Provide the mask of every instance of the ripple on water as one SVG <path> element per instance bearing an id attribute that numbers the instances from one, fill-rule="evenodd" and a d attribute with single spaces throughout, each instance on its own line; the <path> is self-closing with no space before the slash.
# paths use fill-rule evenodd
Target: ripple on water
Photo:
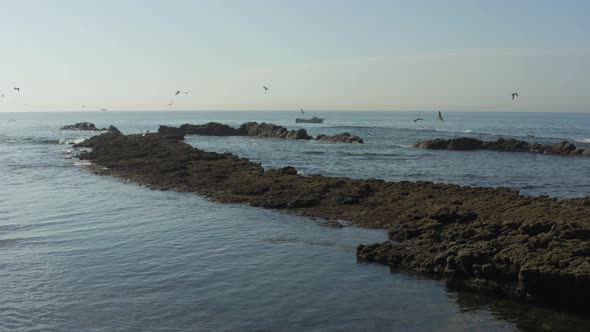
<path id="1" fill-rule="evenodd" d="M 190 194 L 154 191 L 108 177 L 95 176 L 75 166 L 73 160 L 64 159 L 63 145 L 29 142 L 25 145 L 0 143 L 0 171 L 11 176 L 0 177 L 0 295 L 0 331 L 106 331 L 275 330 L 286 331 L 319 330 L 323 331 L 366 330 L 378 331 L 537 330 L 548 326 L 565 330 L 590 330 L 587 318 L 531 306 L 458 292 L 447 287 L 444 282 L 397 271 L 392 273 L 386 266 L 358 263 L 354 255 L 357 244 L 386 240 L 386 232 L 348 227 L 337 229 L 318 226 L 313 220 L 245 206 L 213 203 Z M 234 152 L 271 168 L 291 164 L 307 174 L 315 173 L 396 179 L 411 176 L 453 182 L 463 175 L 478 174 L 477 178 L 463 180 L 490 185 L 520 179 L 519 185 L 532 183 L 531 191 L 545 192 L 554 188 L 564 193 L 572 179 L 564 178 L 559 188 L 547 174 L 564 167 L 568 174 L 587 165 L 580 159 L 555 158 L 548 162 L 545 156 L 501 157 L 497 154 L 469 154 L 437 153 L 398 147 L 424 135 L 408 130 L 400 133 L 383 124 L 383 129 L 370 129 L 372 136 L 365 146 L 305 143 L 276 140 L 249 140 L 203 137 L 189 138 L 190 143 L 209 150 Z M 147 121 L 135 115 L 114 115 L 93 122 L 102 127 L 111 124 L 132 132 L 137 124 L 166 123 L 167 115 Z M 205 115 L 182 113 L 173 121 L 200 123 Z M 369 161 L 354 155 L 346 158 L 344 154 L 393 154 Z M 587 183 L 578 180 L 575 187 L 579 192 L 588 192 Z M 319 129 L 329 134 L 343 130 L 327 126 Z M 51 114 L 65 124 L 73 122 L 72 113 L 65 119 Z M 59 139 L 48 130 L 45 139 Z M 526 162 L 528 169 L 521 172 L 517 166 Z M 517 172 L 507 179 L 506 168 Z M 440 164 L 446 165 L 445 172 L 440 172 Z M 66 140 L 81 138 L 72 134 Z M 390 121 L 380 118 L 375 123 Z"/>

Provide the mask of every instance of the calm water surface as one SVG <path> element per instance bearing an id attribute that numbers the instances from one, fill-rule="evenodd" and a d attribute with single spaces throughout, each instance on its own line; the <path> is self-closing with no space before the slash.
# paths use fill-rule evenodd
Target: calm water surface
<path id="1" fill-rule="evenodd" d="M 439 331 L 590 330 L 590 320 L 581 316 L 450 290 L 443 281 L 397 271 L 378 265 L 356 262 L 355 245 L 386 240 L 385 232 L 353 228 L 335 229 L 321 227 L 313 220 L 240 205 L 216 204 L 190 194 L 152 191 L 114 178 L 94 176 L 66 152 L 72 147 L 67 142 L 88 137 L 89 133 L 58 131 L 59 126 L 89 120 L 102 127 L 112 124 L 127 133 L 158 129 L 157 124 L 201 123 L 214 120 L 234 125 L 250 120 L 266 121 L 294 128 L 296 114 L 277 112 L 142 112 L 0 114 L 0 238 L 0 331 L 347 331 Z M 417 139 L 470 135 L 490 140 L 500 135 L 547 142 L 569 139 L 586 148 L 590 140 L 590 116 L 578 114 L 488 114 L 448 113 L 443 124 L 428 113 L 335 112 L 319 114 L 326 117 L 325 124 L 304 126 L 313 134 L 347 131 L 364 137 L 366 145 L 353 145 L 228 137 L 190 137 L 186 141 L 200 148 L 215 151 L 229 151 L 271 167 L 293 165 L 306 174 L 383 178 L 389 180 L 421 180 L 490 186 L 510 186 L 528 194 L 573 197 L 590 195 L 590 158 L 571 158 L 517 153 L 428 151 L 410 148 Z M 421 115 L 429 121 L 414 124 L 411 120 Z"/>

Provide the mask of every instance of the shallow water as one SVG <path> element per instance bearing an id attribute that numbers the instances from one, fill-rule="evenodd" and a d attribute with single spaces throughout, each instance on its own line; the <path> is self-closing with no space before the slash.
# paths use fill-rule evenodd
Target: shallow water
<path id="1" fill-rule="evenodd" d="M 384 231 L 351 228 L 336 229 L 321 227 L 313 220 L 245 206 L 213 203 L 191 194 L 153 191 L 112 178 L 93 176 L 65 152 L 72 147 L 64 142 L 92 135 L 88 133 L 58 131 L 59 126 L 87 119 L 102 127 L 113 124 L 126 132 L 157 129 L 158 124 L 200 123 L 212 120 L 234 124 L 250 120 L 265 121 L 292 126 L 290 113 L 125 113 L 90 113 L 0 114 L 0 204 L 0 295 L 0 331 L 212 331 L 384 330 L 499 331 L 551 329 L 590 331 L 590 320 L 576 315 L 452 290 L 442 281 L 355 261 L 355 245 L 385 240 Z M 569 197 L 589 194 L 588 159 L 490 152 L 431 152 L 407 147 L 417 139 L 456 135 L 430 129 L 401 129 L 389 124 L 415 116 L 409 113 L 328 113 L 325 125 L 307 125 L 312 133 L 333 133 L 347 131 L 365 136 L 367 145 L 353 145 L 228 137 L 192 137 L 187 140 L 198 147 L 215 151 L 231 151 L 270 167 L 293 165 L 305 173 L 410 180 L 421 179 L 470 184 L 522 186 L 525 192 Z M 562 133 L 553 127 L 546 137 L 590 137 L 587 129 Z M 492 121 L 473 117 L 471 126 L 454 124 L 449 126 L 475 127 L 479 120 L 483 132 Z M 575 118 L 561 121 L 584 125 L 584 115 L 571 115 Z M 499 135 L 516 135 L 516 129 L 507 129 Z M 459 114 L 448 114 L 448 123 Z M 530 172 L 522 170 L 524 163 L 529 164 Z M 552 126 L 542 122 L 537 128 Z"/>

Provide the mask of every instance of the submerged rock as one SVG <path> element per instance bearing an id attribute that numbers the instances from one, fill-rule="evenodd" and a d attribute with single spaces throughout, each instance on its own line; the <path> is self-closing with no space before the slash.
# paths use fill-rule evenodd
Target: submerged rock
<path id="1" fill-rule="evenodd" d="M 415 144 L 415 147 L 427 149 L 458 150 L 476 150 L 480 149 L 485 150 L 516 152 L 525 152 L 549 154 L 566 155 L 574 156 L 575 155 L 590 155 L 590 151 L 583 149 L 579 149 L 571 142 L 565 141 L 555 144 L 549 144 L 531 143 L 524 141 L 513 139 L 509 139 L 499 138 L 495 141 L 482 141 L 477 139 L 464 137 L 449 139 L 442 139 L 438 138 L 433 140 L 421 141 Z"/>
<path id="2" fill-rule="evenodd" d="M 125 135 L 109 132 L 91 138 L 78 145 L 93 149 L 80 154 L 79 158 L 91 161 L 97 173 L 115 176 L 157 189 L 196 193 L 221 202 L 243 203 L 331 221 L 342 221 L 355 226 L 388 229 L 389 240 L 381 243 L 358 245 L 357 259 L 390 265 L 394 267 L 443 276 L 471 290 L 531 301 L 540 301 L 553 306 L 569 306 L 588 312 L 587 300 L 590 296 L 590 197 L 560 200 L 547 197 L 532 197 L 519 195 L 518 191 L 505 188 L 482 188 L 424 182 L 387 182 L 375 179 L 357 179 L 299 175 L 294 167 L 266 170 L 261 165 L 228 153 L 205 152 L 181 141 L 183 136 L 170 133 L 139 135 Z M 469 146 L 466 140 L 455 147 Z M 563 144 L 559 151 L 571 149 Z"/>

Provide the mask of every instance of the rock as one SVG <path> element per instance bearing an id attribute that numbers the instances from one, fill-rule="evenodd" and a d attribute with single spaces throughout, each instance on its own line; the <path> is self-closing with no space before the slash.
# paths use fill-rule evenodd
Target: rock
<path id="1" fill-rule="evenodd" d="M 318 135 L 314 140 L 329 141 L 341 143 L 357 143 L 361 144 L 365 142 L 358 136 L 352 135 L 348 133 L 344 132 L 346 133 L 343 133 L 331 136 L 323 135 Z"/>
<path id="2" fill-rule="evenodd" d="M 201 125 L 184 124 L 179 127 L 173 127 L 160 125 L 157 133 L 176 136 L 191 135 L 226 136 L 243 136 L 273 138 L 280 138 L 294 140 L 310 140 L 314 138 L 309 135 L 305 129 L 300 129 L 288 130 L 287 128 L 269 123 L 246 122 L 237 129 L 227 125 L 214 122 L 212 122 Z M 348 133 L 343 133 L 333 136 L 319 135 L 315 140 L 321 140 L 345 143 L 364 143 L 360 137 L 352 135 Z"/>
<path id="3" fill-rule="evenodd" d="M 178 136 L 184 136 L 185 134 L 185 130 L 177 127 L 166 126 L 164 125 L 160 125 L 158 129 L 158 133 L 165 135 Z"/>
<path id="4" fill-rule="evenodd" d="M 290 166 L 288 166 L 277 170 L 280 174 L 289 175 L 297 175 L 298 172 L 297 171 L 294 167 Z"/>
<path id="5" fill-rule="evenodd" d="M 451 150 L 475 150 L 481 148 L 483 142 L 479 140 L 471 138 L 465 137 L 461 137 L 463 138 L 458 138 L 452 139 L 449 141 L 448 146 L 447 148 Z"/>
<path id="6" fill-rule="evenodd" d="M 572 143 L 570 143 L 567 141 L 563 141 L 557 144 L 551 145 L 547 149 L 549 153 L 556 154 L 570 154 L 570 152 L 576 150 L 576 146 Z"/>
<path id="7" fill-rule="evenodd" d="M 210 122 L 210 123 L 199 125 L 184 124 L 179 127 L 179 129 L 183 130 L 185 135 L 189 134 L 192 135 L 217 136 L 237 136 L 242 134 L 241 131 L 227 125 L 214 122 Z"/>
<path id="8" fill-rule="evenodd" d="M 449 144 L 451 140 L 446 140 L 438 138 L 434 140 L 432 140 L 422 141 L 415 144 L 415 147 L 426 149 L 448 149 Z"/>
<path id="9" fill-rule="evenodd" d="M 510 139 L 499 138 L 495 141 L 481 141 L 473 138 L 463 137 L 451 139 L 442 139 L 438 138 L 433 140 L 420 141 L 415 144 L 415 147 L 424 149 L 473 150 L 481 149 L 486 150 L 514 152 L 526 152 L 550 154 L 574 156 L 578 155 L 582 156 L 586 156 L 590 155 L 589 150 L 579 149 L 572 143 L 565 141 L 555 144 L 547 144 L 531 143 L 510 138 Z"/>
<path id="10" fill-rule="evenodd" d="M 297 130 L 293 130 L 289 131 L 285 138 L 290 139 L 301 139 L 308 140 L 312 138 L 307 134 L 307 133 L 305 129 L 299 129 Z"/>
<path id="11" fill-rule="evenodd" d="M 91 161 L 98 173 L 122 178 L 156 189 L 196 193 L 220 202 L 243 203 L 326 220 L 342 220 L 352 225 L 370 228 L 381 228 L 389 231 L 389 240 L 381 243 L 358 245 L 357 259 L 386 264 L 398 268 L 446 277 L 472 290 L 530 301 L 542 302 L 552 306 L 569 306 L 588 312 L 587 300 L 590 296 L 590 198 L 562 199 L 522 196 L 517 191 L 504 188 L 482 188 L 424 182 L 389 182 L 373 179 L 358 179 L 298 175 L 295 168 L 264 170 L 261 165 L 228 153 L 215 153 L 197 149 L 181 141 L 182 137 L 164 128 L 161 133 L 127 135 L 108 132 L 90 138 L 78 145 L 93 149 L 80 154 L 79 158 Z M 497 145 L 512 149 L 525 147 L 519 141 L 501 140 Z M 266 125 L 259 129 L 254 124 L 246 126 L 257 133 L 277 133 L 276 129 Z M 573 151 L 569 145 L 560 143 L 557 151 Z"/>
<path id="12" fill-rule="evenodd" d="M 94 124 L 89 122 L 81 122 L 73 125 L 66 125 L 61 128 L 61 130 L 70 130 L 89 131 L 101 131 L 101 129 L 96 128 Z"/>
<path id="13" fill-rule="evenodd" d="M 114 126 L 112 125 L 110 125 L 107 129 L 106 131 L 112 132 L 118 134 L 122 134 L 120 130 Z"/>

